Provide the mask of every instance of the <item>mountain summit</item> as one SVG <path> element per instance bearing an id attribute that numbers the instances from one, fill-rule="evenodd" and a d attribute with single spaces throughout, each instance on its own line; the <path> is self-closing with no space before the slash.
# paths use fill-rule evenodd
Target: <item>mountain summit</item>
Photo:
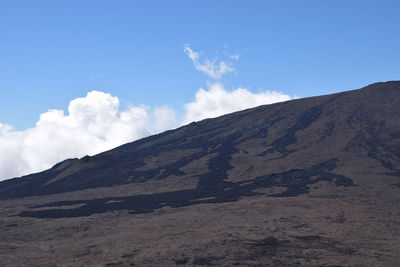
<path id="1" fill-rule="evenodd" d="M 99 264 L 100 260 L 122 266 L 131 264 L 160 266 L 190 265 L 249 266 L 349 266 L 360 265 L 389 266 L 400 262 L 399 232 L 400 170 L 400 81 L 373 84 L 361 89 L 329 95 L 294 100 L 250 109 L 194 123 L 124 145 L 98 155 L 66 160 L 43 172 L 0 182 L 0 192 L 2 219 L 2 240 L 26 241 L 19 231 L 29 234 L 32 247 L 40 242 L 47 249 L 61 241 L 67 252 L 61 252 L 61 248 L 53 248 L 56 255 L 71 264 Z M 36 258 L 34 254 L 22 258 L 45 264 L 52 262 Z M 75 241 L 87 251 L 82 256 L 72 247 Z M 48 231 L 48 240 L 40 239 L 37 231 Z M 15 244 L 15 255 L 22 254 L 22 248 Z M 0 249 L 0 254 L 4 254 L 12 248 Z M 28 224 L 36 228 L 28 233 Z M 131 243 L 136 237 L 143 243 Z M 96 249 L 88 248 L 92 241 Z M 55 219 L 63 226 L 55 226 Z M 100 228 L 101 238 L 95 232 Z"/>

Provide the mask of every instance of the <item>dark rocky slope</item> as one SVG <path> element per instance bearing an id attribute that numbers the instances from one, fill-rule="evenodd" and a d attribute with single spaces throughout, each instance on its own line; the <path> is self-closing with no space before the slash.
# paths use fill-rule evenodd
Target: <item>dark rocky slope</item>
<path id="1" fill-rule="evenodd" d="M 208 225 L 193 231 L 204 234 L 204 240 L 195 242 L 196 246 L 185 252 L 192 256 L 167 257 L 172 253 L 167 247 L 156 252 L 163 254 L 146 263 L 148 251 L 140 247 L 141 254 L 135 263 L 149 265 L 232 265 L 235 261 L 229 258 L 243 248 L 246 259 L 236 260 L 237 265 L 249 266 L 248 260 L 255 256 L 254 264 L 269 265 L 296 266 L 295 261 L 304 266 L 341 265 L 340 261 L 350 264 L 362 259 L 375 264 L 373 256 L 369 257 L 365 233 L 358 233 L 357 229 L 370 217 L 371 229 L 387 226 L 380 234 L 386 238 L 387 263 L 397 262 L 398 248 L 392 241 L 400 233 L 390 229 L 400 228 L 398 207 L 400 184 L 400 82 L 375 83 L 362 89 L 330 95 L 301 99 L 254 108 L 202 121 L 133 142 L 95 156 L 66 160 L 43 172 L 0 182 L 0 197 L 4 207 L 19 207 L 7 213 L 24 222 L 31 220 L 81 220 L 114 213 L 125 214 L 118 217 L 133 221 L 141 219 L 132 216 L 149 216 L 150 220 L 164 216 L 178 216 L 191 213 L 195 210 L 205 216 L 224 218 L 230 221 L 224 229 Z M 260 215 L 267 211 L 261 207 L 272 203 L 283 210 L 269 210 L 270 217 L 264 221 L 270 227 L 283 227 L 259 239 L 254 237 L 252 241 L 216 237 L 213 230 L 230 231 L 232 235 L 243 235 L 243 230 L 237 231 L 233 227 L 260 227 L 259 217 L 251 212 L 252 208 L 247 203 L 252 203 Z M 252 223 L 233 220 L 230 214 L 219 210 L 220 205 L 241 211 Z M 355 235 L 347 243 L 343 239 L 346 235 L 336 228 L 326 229 L 326 221 L 343 226 Z M 301 246 L 326 251 L 317 257 L 299 257 Z M 229 252 L 220 251 L 220 255 L 208 255 L 212 237 L 218 248 L 229 248 Z M 128 257 L 115 263 L 121 266 L 135 261 Z M 86 263 L 97 264 L 89 251 L 85 257 Z M 199 249 L 204 252 L 197 262 L 193 252 Z M 302 224 L 313 229 L 312 234 L 305 235 Z M 273 217 L 284 211 L 285 222 Z M 173 244 L 185 245 L 187 241 L 178 241 Z M 179 232 L 176 228 L 168 233 L 173 235 Z M 350 212 L 354 218 L 350 224 L 348 217 Z M 374 222 L 379 214 L 381 222 Z M 3 238 L 12 238 L 8 232 Z M 88 240 L 93 240 L 93 236 L 87 235 Z M 362 249 L 355 249 L 353 242 Z M 309 218 L 321 215 L 317 220 Z M 320 260 L 332 256 L 332 260 Z M 74 263 L 83 263 L 78 259 Z M 94 225 L 89 223 L 88 229 Z"/>
<path id="2" fill-rule="evenodd" d="M 310 177 L 324 173 L 319 179 L 333 181 L 338 185 L 353 185 L 350 177 L 332 174 L 335 168 L 348 166 L 354 169 L 361 169 L 372 165 L 393 175 L 399 173 L 400 144 L 400 81 L 374 84 L 363 89 L 331 95 L 303 99 L 259 107 L 195 123 L 127 144 L 92 157 L 87 156 L 81 159 L 69 159 L 44 172 L 5 181 L 0 183 L 0 198 L 10 198 L 60 193 L 93 188 L 144 182 L 182 176 L 197 179 L 196 189 L 208 191 L 209 188 L 219 188 L 223 190 L 240 186 L 248 181 L 262 186 L 283 185 L 289 189 L 279 195 L 295 195 L 307 192 L 304 186 L 310 183 Z M 289 185 L 297 183 L 294 187 Z"/>

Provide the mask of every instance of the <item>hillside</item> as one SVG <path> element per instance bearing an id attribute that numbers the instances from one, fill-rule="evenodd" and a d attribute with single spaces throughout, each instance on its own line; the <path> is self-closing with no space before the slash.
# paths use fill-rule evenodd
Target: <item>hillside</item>
<path id="1" fill-rule="evenodd" d="M 17 261 L 22 264 L 51 265 L 57 262 L 67 266 L 86 265 L 131 266 L 189 266 L 193 265 L 238 266 L 395 266 L 400 264 L 400 132 L 400 81 L 372 84 L 362 89 L 262 106 L 194 123 L 130 143 L 91 157 L 87 156 L 80 159 L 68 159 L 43 172 L 0 182 L 0 265 L 12 265 Z"/>

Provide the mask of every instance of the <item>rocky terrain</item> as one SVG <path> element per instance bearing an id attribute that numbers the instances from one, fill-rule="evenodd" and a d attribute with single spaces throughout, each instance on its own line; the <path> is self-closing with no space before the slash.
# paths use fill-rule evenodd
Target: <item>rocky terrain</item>
<path id="1" fill-rule="evenodd" d="M 361 89 L 330 95 L 301 99 L 263 106 L 189 124 L 180 128 L 139 140 L 91 157 L 87 156 L 80 159 L 68 159 L 43 172 L 0 182 L 0 266 L 352 266 L 400 266 L 400 81 L 373 84 Z"/>

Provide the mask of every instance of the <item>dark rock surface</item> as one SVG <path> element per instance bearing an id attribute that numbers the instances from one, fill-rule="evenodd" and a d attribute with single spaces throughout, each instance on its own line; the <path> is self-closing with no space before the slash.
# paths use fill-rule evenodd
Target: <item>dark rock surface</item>
<path id="1" fill-rule="evenodd" d="M 133 142 L 94 156 L 66 160 L 43 172 L 0 182 L 0 265 L 72 266 L 81 265 L 130 266 L 362 266 L 396 266 L 400 264 L 400 186 L 400 82 L 375 83 L 362 89 L 330 95 L 301 99 L 254 108 L 198 122 Z"/>

